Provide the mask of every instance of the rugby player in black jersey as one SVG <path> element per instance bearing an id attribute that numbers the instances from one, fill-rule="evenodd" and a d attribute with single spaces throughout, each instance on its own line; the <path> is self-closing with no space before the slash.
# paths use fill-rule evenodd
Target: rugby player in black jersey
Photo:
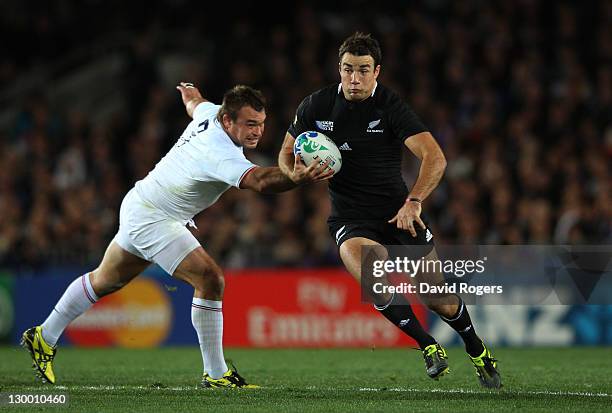
<path id="1" fill-rule="evenodd" d="M 413 246 L 419 257 L 435 257 L 432 233 L 421 217 L 421 202 L 426 199 L 439 183 L 446 166 L 445 157 L 434 138 L 406 103 L 396 93 L 377 82 L 381 67 L 381 50 L 377 41 L 370 35 L 357 32 L 346 39 L 339 48 L 339 70 L 341 82 L 321 89 L 306 97 L 298 107 L 295 119 L 288 129 L 279 157 L 279 165 L 285 174 L 290 174 L 294 167 L 293 143 L 301 132 L 312 130 L 322 132 L 334 141 L 342 153 L 342 170 L 328 181 L 333 212 L 328 220 L 331 235 L 335 238 L 343 262 L 348 271 L 359 281 L 362 275 L 362 246 L 403 245 Z M 442 300 L 422 300 L 462 337 L 468 354 L 474 365 L 481 384 L 486 387 L 497 388 L 501 387 L 501 379 L 490 351 L 476 334 L 466 306 L 458 295 L 448 295 Z M 446 351 L 422 328 L 405 296 L 398 294 L 384 294 L 374 299 L 376 309 L 390 321 L 416 341 L 423 352 L 427 373 L 432 378 L 437 379 L 449 371 Z M 409 192 L 401 176 L 401 153 L 403 144 L 421 161 L 418 178 Z M 443 276 L 437 273 L 438 283 Z"/>

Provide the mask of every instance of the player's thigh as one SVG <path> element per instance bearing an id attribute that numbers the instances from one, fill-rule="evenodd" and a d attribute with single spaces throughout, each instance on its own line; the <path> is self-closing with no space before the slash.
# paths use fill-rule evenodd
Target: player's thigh
<path id="1" fill-rule="evenodd" d="M 172 275 L 180 263 L 191 251 L 201 245 L 181 220 L 174 219 L 142 200 L 136 191 L 132 190 L 126 195 L 121 207 L 119 230 L 114 240 L 125 250 L 148 261 L 158 264 L 163 270 Z"/>
<path id="2" fill-rule="evenodd" d="M 451 315 L 455 314 L 459 300 L 455 294 L 445 293 L 437 293 L 419 294 L 419 298 L 429 307 L 436 310 L 439 313 Z M 443 286 L 446 281 L 442 272 L 438 265 L 426 265 L 411 278 L 412 283 L 417 286 L 417 291 L 430 291 L 433 289 L 422 289 L 417 285 L 423 283 L 429 286 Z M 439 262 L 439 257 L 434 247 L 428 254 L 423 257 L 423 262 L 427 263 L 428 261 L 435 262 Z"/>
<path id="3" fill-rule="evenodd" d="M 224 283 L 222 270 L 210 255 L 205 251 L 203 247 L 199 246 L 187 254 L 178 265 L 172 274 L 174 278 L 182 280 L 190 284 L 197 289 L 215 288 L 216 289 L 220 288 L 222 294 Z"/>
<path id="4" fill-rule="evenodd" d="M 150 262 L 123 249 L 114 239 L 109 245 L 99 266 L 93 271 L 93 275 L 90 279 L 94 290 L 99 297 L 110 293 L 124 286 L 141 273 L 150 265 Z"/>
<path id="5" fill-rule="evenodd" d="M 382 244 L 374 240 L 363 237 L 355 237 L 346 240 L 341 244 L 339 249 L 341 258 L 346 268 L 357 281 L 361 281 L 362 275 L 362 264 L 369 268 L 373 268 L 374 261 L 379 260 L 386 260 L 389 254 Z M 366 249 L 368 255 L 363 257 L 364 246 L 371 247 Z"/>
<path id="6" fill-rule="evenodd" d="M 435 245 L 433 233 L 429 227 L 423 229 L 416 224 L 415 229 L 417 236 L 413 237 L 409 231 L 397 228 L 395 224 L 385 224 L 384 238 L 392 245 L 402 245 L 403 247 L 401 253 L 402 256 L 412 260 L 417 260 L 423 257 L 427 257 L 433 250 Z"/>
<path id="7" fill-rule="evenodd" d="M 421 270 L 418 271 L 413 278 L 417 282 L 425 282 L 433 285 L 438 284 L 444 283 L 445 281 L 443 274 L 439 265 L 434 265 L 430 264 L 421 266 Z M 424 263 L 430 262 L 434 263 L 439 261 L 439 258 L 435 246 L 428 254 L 424 255 L 422 259 Z"/>
<path id="8" fill-rule="evenodd" d="M 192 259 L 194 250 L 202 249 L 200 243 L 190 231 L 183 225 L 172 223 L 157 229 L 157 232 L 167 227 L 167 231 L 175 236 L 158 244 L 150 243 L 154 247 L 155 253 L 148 251 L 151 256 L 151 261 L 157 264 L 170 275 L 175 276 L 176 270 L 182 265 L 185 267 Z"/>

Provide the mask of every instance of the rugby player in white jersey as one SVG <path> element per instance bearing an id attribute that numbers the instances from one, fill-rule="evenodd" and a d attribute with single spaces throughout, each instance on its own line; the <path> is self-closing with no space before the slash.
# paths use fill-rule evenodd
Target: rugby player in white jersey
<path id="1" fill-rule="evenodd" d="M 197 88 L 189 83 L 181 83 L 178 87 L 188 115 L 193 119 L 173 147 L 151 172 L 128 192 L 121 205 L 119 230 L 107 249 L 100 265 L 90 273 L 81 276 L 72 282 L 42 325 L 30 328 L 23 333 L 22 344 L 30 353 L 37 373 L 45 382 L 56 383 L 53 367 L 57 341 L 68 324 L 91 307 L 98 299 L 120 289 L 141 273 L 152 263 L 156 263 L 171 275 L 192 285 L 195 289 L 191 312 L 192 323 L 198 335 L 204 366 L 201 387 L 258 387 L 247 383 L 234 368 L 229 370 L 224 359 L 222 344 L 223 327 L 222 306 L 224 279 L 222 271 L 185 226 L 194 216 L 211 205 L 231 186 L 262 192 L 282 192 L 293 188 L 297 185 L 328 179 L 332 173 L 325 164 L 306 167 L 298 158 L 292 171 L 286 175 L 277 167 L 260 167 L 250 162 L 243 154 L 243 148 L 255 148 L 264 131 L 265 101 L 261 92 L 246 86 L 237 86 L 225 93 L 221 107 L 203 98 Z"/>

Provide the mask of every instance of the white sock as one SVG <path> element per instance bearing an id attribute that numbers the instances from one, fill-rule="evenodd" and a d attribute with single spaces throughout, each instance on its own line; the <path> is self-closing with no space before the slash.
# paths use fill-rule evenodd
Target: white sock
<path id="1" fill-rule="evenodd" d="M 42 325 L 42 334 L 45 341 L 51 346 L 55 346 L 59 338 L 68 324 L 91 307 L 98 299 L 91 285 L 89 277 L 90 273 L 77 278 L 71 283 L 62 296 L 51 313 Z"/>
<path id="2" fill-rule="evenodd" d="M 197 333 L 203 360 L 204 368 L 204 372 L 214 379 L 221 378 L 228 370 L 224 357 L 222 344 L 223 326 L 222 301 L 215 301 L 202 299 L 194 297 L 192 303 L 192 323 Z"/>

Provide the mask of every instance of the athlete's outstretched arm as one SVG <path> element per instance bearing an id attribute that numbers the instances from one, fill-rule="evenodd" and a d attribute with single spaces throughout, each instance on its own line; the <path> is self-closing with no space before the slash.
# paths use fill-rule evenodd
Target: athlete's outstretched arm
<path id="1" fill-rule="evenodd" d="M 272 193 L 283 192 L 294 188 L 299 185 L 316 182 L 327 179 L 331 177 L 330 172 L 326 170 L 328 163 L 321 165 L 313 163 L 310 167 L 305 167 L 299 155 L 295 159 L 294 168 L 291 168 L 290 174 L 286 174 L 278 167 L 255 167 L 248 172 L 243 178 L 239 186 L 242 189 L 249 189 L 263 193 Z"/>
<path id="2" fill-rule="evenodd" d="M 208 100 L 203 98 L 199 90 L 191 83 L 181 82 L 176 88 L 180 91 L 182 100 L 185 107 L 188 115 L 193 119 L 193 113 L 197 105 Z"/>
<path id="3" fill-rule="evenodd" d="M 414 226 L 414 221 L 423 229 L 427 228 L 420 217 L 421 211 L 421 201 L 431 194 L 438 184 L 443 174 L 446 167 L 446 160 L 442 151 L 432 135 L 428 132 L 423 132 L 407 137 L 404 142 L 411 152 L 421 160 L 420 170 L 415 184 L 410 192 L 409 196 L 405 203 L 394 217 L 388 223 L 395 223 L 399 229 L 408 230 L 414 238 L 416 233 Z"/>

